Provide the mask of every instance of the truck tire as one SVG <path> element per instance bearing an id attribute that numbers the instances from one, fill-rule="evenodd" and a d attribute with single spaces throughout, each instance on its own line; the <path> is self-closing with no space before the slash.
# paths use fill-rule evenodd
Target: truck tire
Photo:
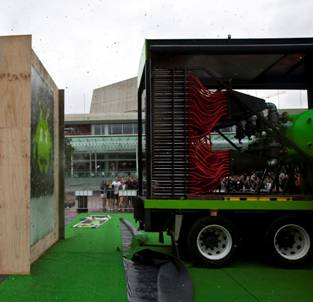
<path id="1" fill-rule="evenodd" d="M 226 218 L 220 216 L 218 217 L 205 217 L 198 220 L 192 225 L 188 234 L 187 241 L 189 256 L 193 262 L 197 265 L 213 267 L 220 267 L 225 266 L 230 263 L 233 258 L 236 246 L 236 235 L 232 223 Z"/>
<path id="2" fill-rule="evenodd" d="M 266 253 L 270 261 L 275 265 L 287 267 L 299 267 L 306 263 L 310 255 L 312 248 L 311 236 L 308 228 L 305 223 L 306 222 L 301 221 L 295 217 L 288 216 L 275 219 L 267 230 L 265 239 Z"/>

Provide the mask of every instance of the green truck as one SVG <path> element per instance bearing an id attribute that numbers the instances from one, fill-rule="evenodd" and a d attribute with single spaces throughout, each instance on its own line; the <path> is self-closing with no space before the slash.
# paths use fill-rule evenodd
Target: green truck
<path id="1" fill-rule="evenodd" d="M 313 109 L 313 70 L 313 38 L 261 39 L 229 39 L 146 40 L 138 75 L 138 142 L 139 192 L 134 207 L 134 215 L 143 231 L 159 232 L 161 242 L 165 231 L 170 234 L 178 255 L 185 255 L 199 265 L 218 267 L 229 264 L 240 246 L 256 245 L 265 256 L 277 265 L 298 266 L 308 261 L 312 248 L 313 205 Z M 280 112 L 275 105 L 257 97 L 258 90 L 306 90 L 308 107 L 297 112 Z"/>

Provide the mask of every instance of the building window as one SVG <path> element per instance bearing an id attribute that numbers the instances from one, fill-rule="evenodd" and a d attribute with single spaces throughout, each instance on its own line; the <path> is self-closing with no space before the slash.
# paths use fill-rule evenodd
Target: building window
<path id="1" fill-rule="evenodd" d="M 105 154 L 103 153 L 98 153 L 96 154 L 97 160 L 104 160 L 105 158 Z"/>
<path id="2" fill-rule="evenodd" d="M 138 124 L 136 123 L 133 124 L 133 130 L 134 128 L 133 132 L 134 134 L 138 134 Z"/>
<path id="3" fill-rule="evenodd" d="M 65 124 L 64 133 L 66 135 L 90 135 L 91 133 L 91 125 L 89 124 L 76 125 L 74 124 Z"/>
<path id="4" fill-rule="evenodd" d="M 78 177 L 90 177 L 90 162 L 74 162 L 73 165 L 73 176 Z"/>
<path id="5" fill-rule="evenodd" d="M 123 124 L 123 134 L 133 134 L 134 132 L 133 128 L 133 124 L 129 123 L 125 124 Z"/>
<path id="6" fill-rule="evenodd" d="M 96 135 L 104 135 L 108 134 L 106 132 L 106 126 L 108 125 L 104 124 L 97 124 L 93 125 L 93 134 Z"/>
<path id="7" fill-rule="evenodd" d="M 96 124 L 92 125 L 92 131 L 93 135 L 133 135 L 138 133 L 138 130 L 137 123 L 113 123 L 111 124 Z"/>
<path id="8" fill-rule="evenodd" d="M 102 125 L 94 125 L 94 134 L 97 135 L 101 135 L 102 126 L 101 128 Z"/>
<path id="9" fill-rule="evenodd" d="M 90 157 L 90 153 L 74 153 L 73 156 L 75 161 L 88 161 L 89 163 Z"/>
<path id="10" fill-rule="evenodd" d="M 136 171 L 136 161 L 119 161 L 118 164 L 118 171 L 123 174 L 127 174 L 128 172 L 132 173 L 130 172 Z"/>
<path id="11" fill-rule="evenodd" d="M 116 153 L 109 153 L 107 156 L 108 159 L 117 159 L 118 158 L 118 154 Z"/>
<path id="12" fill-rule="evenodd" d="M 136 154 L 134 153 L 120 153 L 118 158 L 121 160 L 127 159 L 131 159 L 135 160 L 136 158 Z"/>
<path id="13" fill-rule="evenodd" d="M 73 156 L 72 169 L 71 176 L 76 177 L 106 177 L 111 178 L 117 175 L 124 176 L 128 175 L 129 173 L 133 174 L 136 173 L 136 152 L 122 152 L 100 153 L 82 153 L 74 153 Z"/>
<path id="14" fill-rule="evenodd" d="M 123 134 L 122 129 L 122 124 L 111 124 L 110 130 L 109 134 L 114 135 L 119 135 Z"/>

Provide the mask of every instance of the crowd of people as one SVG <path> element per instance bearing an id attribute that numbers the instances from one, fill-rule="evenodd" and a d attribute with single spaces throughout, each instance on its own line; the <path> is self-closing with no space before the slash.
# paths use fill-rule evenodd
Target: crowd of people
<path id="1" fill-rule="evenodd" d="M 138 184 L 137 179 L 130 175 L 126 177 L 122 177 L 118 176 L 112 181 L 106 180 L 108 181 L 102 180 L 100 187 L 100 192 L 103 204 L 103 211 L 109 212 L 118 211 L 125 211 L 133 209 L 133 200 L 136 195 Z"/>
<path id="2" fill-rule="evenodd" d="M 223 179 L 219 188 L 214 192 L 219 193 L 264 193 L 266 194 L 271 193 L 300 193 L 303 182 L 300 173 L 295 173 L 291 176 L 284 172 L 282 172 L 277 176 L 273 173 L 268 173 L 263 176 L 263 172 L 256 172 L 258 171 L 249 174 L 245 173 L 246 174 L 228 176 Z M 102 201 L 103 211 L 109 212 L 126 211 L 133 209 L 133 200 L 137 194 L 138 182 L 136 178 L 130 175 L 126 177 L 117 176 L 113 180 L 101 181 L 100 190 Z"/>
<path id="3" fill-rule="evenodd" d="M 299 193 L 301 190 L 302 181 L 300 173 L 295 173 L 292 180 L 290 180 L 290 177 L 287 173 L 281 172 L 274 183 L 275 175 L 272 173 L 268 173 L 264 178 L 262 183 L 263 173 L 261 172 L 255 172 L 250 174 L 244 174 L 233 176 L 225 177 L 222 181 L 218 192 L 225 193 L 253 193 L 258 192 L 260 193 L 283 192 L 292 190 L 292 193 Z"/>

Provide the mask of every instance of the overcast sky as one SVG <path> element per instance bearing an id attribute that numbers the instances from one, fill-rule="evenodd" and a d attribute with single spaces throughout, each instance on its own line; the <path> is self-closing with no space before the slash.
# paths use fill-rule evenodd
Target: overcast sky
<path id="1" fill-rule="evenodd" d="M 226 38 L 229 33 L 233 38 L 294 37 L 313 37 L 313 0 L 266 0 L 258 1 L 240 0 L 232 1 L 218 0 L 214 1 L 206 0 L 111 0 L 0 0 L 0 35 L 33 34 L 33 48 L 55 81 L 59 88 L 64 88 L 66 93 L 66 113 L 78 113 L 89 112 L 92 90 L 112 83 L 136 76 L 144 38 Z M 286 92 L 278 95 L 280 106 L 289 105 Z M 292 97 L 297 99 L 296 107 L 302 105 L 305 95 L 298 92 Z M 275 95 L 275 91 L 266 95 Z"/>

